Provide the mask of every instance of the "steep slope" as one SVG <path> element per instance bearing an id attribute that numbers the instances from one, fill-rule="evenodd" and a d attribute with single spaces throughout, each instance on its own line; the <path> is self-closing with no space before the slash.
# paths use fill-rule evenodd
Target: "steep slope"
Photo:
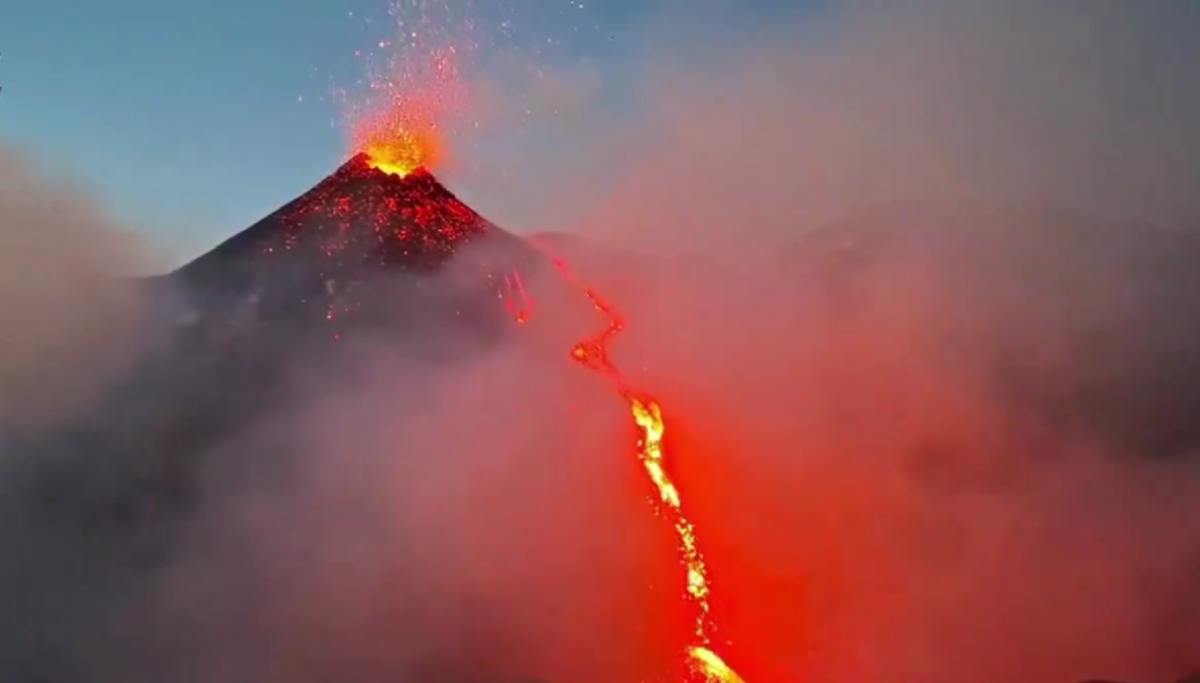
<path id="1" fill-rule="evenodd" d="M 453 262 L 458 273 L 480 290 L 499 287 L 506 272 L 530 262 L 532 253 L 522 241 L 502 231 L 461 202 L 423 168 L 402 176 L 375 169 L 365 155 L 359 154 L 307 192 L 172 274 L 169 278 L 187 292 L 205 313 L 221 311 L 226 315 L 339 322 L 349 315 L 379 316 L 384 310 L 367 311 L 371 285 L 382 280 L 421 283 Z"/>
<path id="2" fill-rule="evenodd" d="M 376 169 L 360 153 L 307 192 L 179 270 L 187 275 L 220 263 L 250 268 L 264 263 L 263 257 L 286 252 L 330 264 L 334 269 L 370 265 L 408 269 L 426 269 L 442 265 L 462 244 L 500 231 L 460 201 L 423 168 L 402 177 Z"/>

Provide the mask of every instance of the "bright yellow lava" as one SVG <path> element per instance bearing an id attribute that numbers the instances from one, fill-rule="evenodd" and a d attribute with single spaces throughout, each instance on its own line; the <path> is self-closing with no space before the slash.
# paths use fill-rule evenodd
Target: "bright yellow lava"
<path id="1" fill-rule="evenodd" d="M 689 650 L 689 655 L 692 661 L 692 665 L 695 671 L 703 675 L 709 683 L 745 683 L 743 679 L 717 655 L 706 647 L 694 647 Z"/>
<path id="2" fill-rule="evenodd" d="M 744 683 L 743 679 L 708 647 L 711 643 L 710 605 L 708 599 L 710 590 L 705 562 L 698 548 L 694 526 L 682 510 L 682 501 L 678 490 L 665 469 L 662 443 L 665 427 L 659 405 L 654 401 L 627 395 L 633 416 L 642 433 L 638 443 L 640 460 L 658 492 L 661 503 L 666 506 L 671 515 L 680 551 L 687 573 L 687 594 L 698 611 L 694 633 L 699 645 L 690 648 L 688 652 L 693 670 L 703 676 L 706 683 Z"/>
<path id="3" fill-rule="evenodd" d="M 607 343 L 624 329 L 624 323 L 616 311 L 591 289 L 586 289 L 587 294 L 596 309 L 608 318 L 608 325 L 600 334 L 579 343 L 571 350 L 572 357 L 583 366 L 601 374 L 614 382 L 623 398 L 628 402 L 634 420 L 641 433 L 637 442 L 638 456 L 658 495 L 661 511 L 669 515 L 675 531 L 679 554 L 686 571 L 686 598 L 695 611 L 695 618 L 692 644 L 687 650 L 688 664 L 691 674 L 701 677 L 705 683 L 744 683 L 743 679 L 711 649 L 715 629 L 709 601 L 710 588 L 707 567 L 698 546 L 695 527 L 683 511 L 680 491 L 672 481 L 665 465 L 663 441 L 665 425 L 660 406 L 646 394 L 629 390 L 616 366 L 609 360 Z M 560 260 L 554 259 L 555 264 L 569 281 L 573 281 Z M 698 680 L 689 676 L 688 682 Z"/>
<path id="4" fill-rule="evenodd" d="M 373 135 L 363 149 L 370 166 L 385 173 L 405 177 L 420 167 L 428 165 L 437 159 L 439 150 L 436 140 L 432 134 L 423 134 L 406 130 L 398 130 L 386 135 L 382 134 Z"/>
<path id="5" fill-rule="evenodd" d="M 402 178 L 410 174 L 416 168 L 409 165 L 398 165 L 385 162 L 377 161 L 369 157 L 371 167 L 386 173 L 397 176 Z"/>
<path id="6" fill-rule="evenodd" d="M 376 152 L 367 151 L 367 158 L 368 164 L 373 168 L 388 174 L 395 175 L 402 178 L 408 175 L 418 168 L 420 164 L 411 159 L 391 157 L 391 159 Z"/>

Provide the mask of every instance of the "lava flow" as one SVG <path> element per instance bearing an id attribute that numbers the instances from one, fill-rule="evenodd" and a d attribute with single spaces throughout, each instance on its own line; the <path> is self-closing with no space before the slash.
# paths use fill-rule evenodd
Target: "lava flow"
<path id="1" fill-rule="evenodd" d="M 608 320 L 605 328 L 597 334 L 578 343 L 570 352 L 574 360 L 610 380 L 619 394 L 628 404 L 634 421 L 639 430 L 638 455 L 646 473 L 657 491 L 661 508 L 671 519 L 683 565 L 686 570 L 686 598 L 695 610 L 693 641 L 687 651 L 689 669 L 707 683 L 743 683 L 743 679 L 712 650 L 714 626 L 709 599 L 710 588 L 706 563 L 699 549 L 695 527 L 683 510 L 681 494 L 668 473 L 664 458 L 663 440 L 665 425 L 659 404 L 652 396 L 629 386 L 609 355 L 608 345 L 624 328 L 624 321 L 611 305 L 589 287 L 581 287 L 592 304 Z M 567 281 L 578 286 L 560 259 L 553 259 L 554 263 Z"/>

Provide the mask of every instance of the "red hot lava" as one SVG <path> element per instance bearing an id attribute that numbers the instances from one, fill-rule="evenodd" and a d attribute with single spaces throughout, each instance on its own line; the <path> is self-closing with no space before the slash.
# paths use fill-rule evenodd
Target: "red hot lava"
<path id="1" fill-rule="evenodd" d="M 683 596 L 691 609 L 694 621 L 691 642 L 686 651 L 688 667 L 695 680 L 707 683 L 743 683 L 743 679 L 712 649 L 715 630 L 709 598 L 711 587 L 708 576 L 708 566 L 699 548 L 698 535 L 694 525 L 684 510 L 682 495 L 669 473 L 663 443 L 665 423 L 659 404 L 648 392 L 630 386 L 610 357 L 609 345 L 624 329 L 625 323 L 614 307 L 591 288 L 581 287 L 596 310 L 604 316 L 607 324 L 600 332 L 579 342 L 571 351 L 572 358 L 583 366 L 599 374 L 611 383 L 619 396 L 628 404 L 633 421 L 638 430 L 637 455 L 658 496 L 656 503 L 661 511 L 671 523 L 675 533 L 680 562 L 686 571 L 686 583 Z M 567 281 L 578 287 L 561 259 L 554 259 L 554 263 Z"/>

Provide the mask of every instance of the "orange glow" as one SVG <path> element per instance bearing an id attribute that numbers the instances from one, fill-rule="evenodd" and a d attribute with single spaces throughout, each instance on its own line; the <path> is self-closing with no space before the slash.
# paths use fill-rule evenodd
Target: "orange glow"
<path id="1" fill-rule="evenodd" d="M 436 142 L 431 135 L 424 135 L 418 132 L 398 130 L 392 136 L 367 144 L 362 150 L 366 155 L 369 164 L 374 168 L 383 172 L 403 177 L 421 167 L 429 165 L 438 158 Z"/>
<path id="2" fill-rule="evenodd" d="M 639 457 L 648 476 L 657 490 L 661 502 L 671 514 L 681 560 L 686 570 L 686 597 L 697 609 L 693 635 L 697 644 L 687 649 L 691 668 L 707 683 L 744 683 L 742 678 L 711 649 L 713 627 L 709 599 L 710 589 L 707 566 L 699 550 L 695 527 L 683 511 L 681 494 L 666 470 L 662 444 L 665 426 L 659 405 L 651 399 L 645 399 L 626 392 L 622 392 L 629 403 L 634 420 L 643 434 L 638 442 Z"/>
<path id="3" fill-rule="evenodd" d="M 706 647 L 693 647 L 688 651 L 692 662 L 693 669 L 711 683 L 744 683 L 743 679 L 717 655 Z"/>
<path id="4" fill-rule="evenodd" d="M 601 332 L 575 345 L 571 352 L 572 358 L 583 366 L 600 374 L 612 382 L 617 392 L 627 403 L 638 431 L 637 454 L 645 472 L 655 489 L 659 508 L 669 519 L 673 528 L 680 561 L 687 574 L 682 596 L 689 605 L 694 616 L 691 644 L 686 651 L 687 664 L 690 671 L 705 683 L 744 683 L 743 679 L 713 650 L 715 629 L 709 597 L 711 589 L 707 564 L 700 550 L 696 529 L 684 510 L 682 495 L 668 471 L 663 442 L 666 426 L 660 406 L 649 394 L 631 389 L 609 357 L 607 344 L 624 329 L 625 323 L 612 306 L 590 289 L 583 288 L 596 309 L 607 318 L 607 324 Z M 566 278 L 571 279 L 562 261 L 556 259 L 555 263 Z"/>
<path id="5" fill-rule="evenodd" d="M 430 170 L 445 160 L 447 148 L 446 126 L 464 108 L 467 93 L 458 67 L 463 51 L 447 38 L 440 41 L 409 43 L 369 71 L 369 90 L 351 99 L 343 92 L 343 103 L 352 154 L 364 154 L 372 167 L 386 173 L 404 177 L 421 168 Z"/>
<path id="6" fill-rule="evenodd" d="M 374 112 L 363 112 L 360 119 L 354 124 L 353 143 L 355 151 L 363 153 L 372 167 L 381 171 L 403 177 L 422 167 L 429 169 L 441 159 L 443 147 L 433 115 L 417 96 L 404 98 L 396 96 L 375 107 Z"/>

